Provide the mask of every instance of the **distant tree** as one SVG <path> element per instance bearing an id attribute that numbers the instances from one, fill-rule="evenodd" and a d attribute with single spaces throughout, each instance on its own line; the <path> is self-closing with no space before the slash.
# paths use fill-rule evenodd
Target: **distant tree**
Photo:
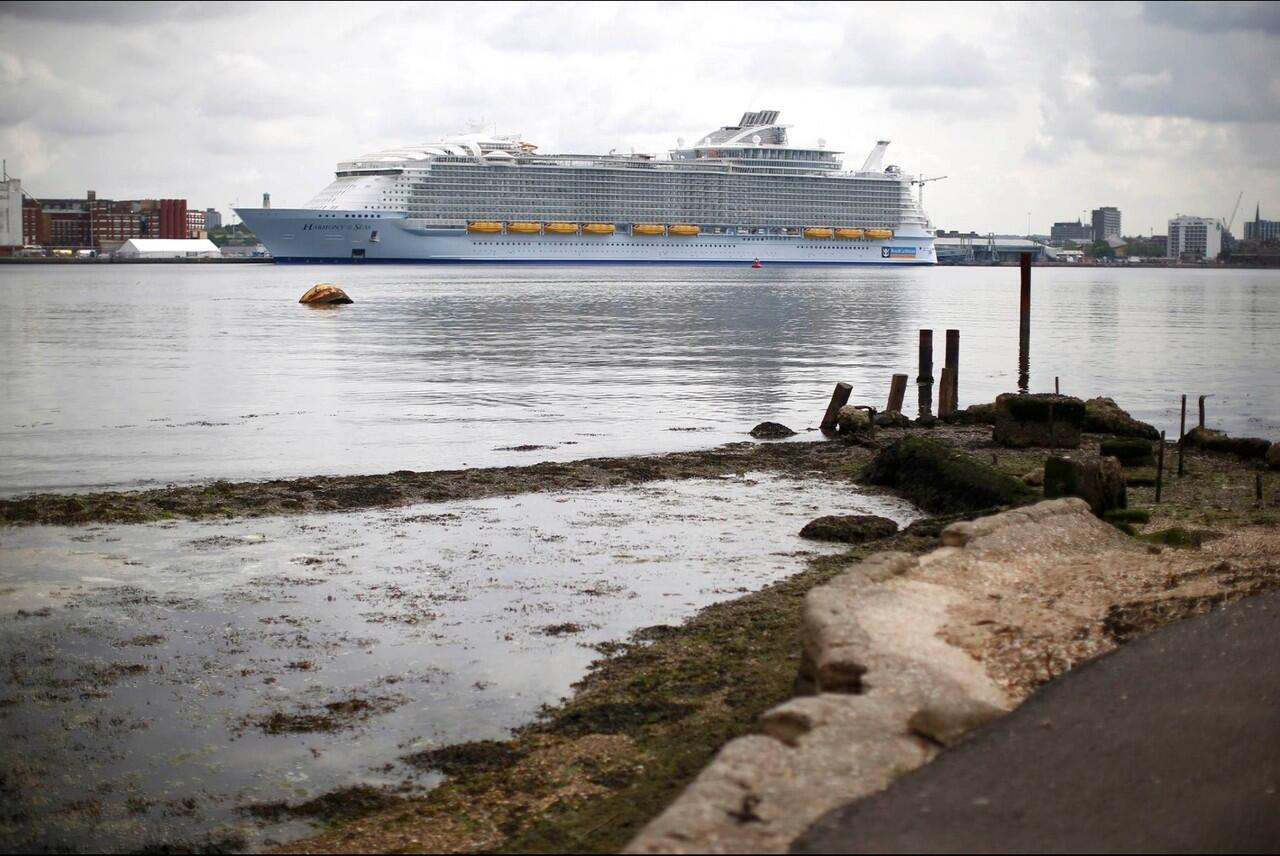
<path id="1" fill-rule="evenodd" d="M 1115 257 L 1115 252 L 1107 241 L 1103 239 L 1098 239 L 1091 243 L 1086 251 L 1086 254 L 1096 259 L 1100 259 L 1104 258 L 1109 259 Z"/>
<path id="2" fill-rule="evenodd" d="M 1079 249 L 1079 245 L 1075 241 L 1068 239 L 1063 240 L 1062 248 L 1065 249 L 1072 250 Z"/>

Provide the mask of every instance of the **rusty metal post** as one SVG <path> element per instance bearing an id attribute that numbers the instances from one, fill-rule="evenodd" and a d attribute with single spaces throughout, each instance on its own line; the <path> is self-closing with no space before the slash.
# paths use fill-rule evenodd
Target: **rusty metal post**
<path id="1" fill-rule="evenodd" d="M 1181 405 L 1180 428 L 1178 447 L 1178 469 L 1177 474 L 1180 478 L 1184 476 L 1184 459 L 1186 410 L 1187 398 L 1184 393 L 1181 397 Z"/>
<path id="2" fill-rule="evenodd" d="M 1029 393 L 1029 352 L 1031 301 L 1031 253 L 1022 253 L 1020 257 L 1020 310 L 1019 333 L 1019 368 L 1018 389 L 1020 393 Z"/>
<path id="3" fill-rule="evenodd" d="M 848 403 L 851 393 L 851 385 L 840 381 L 836 385 L 826 412 L 820 425 L 820 430 L 829 431 L 835 428 L 837 415 L 840 409 Z"/>
<path id="4" fill-rule="evenodd" d="M 1165 452 L 1165 431 L 1161 430 L 1157 462 L 1157 467 L 1155 491 L 1155 502 L 1158 504 L 1161 500 Z"/>
<path id="5" fill-rule="evenodd" d="M 886 411 L 901 412 L 904 400 L 908 375 L 904 374 L 894 374 L 892 377 L 891 386 Z"/>
<path id="6" fill-rule="evenodd" d="M 921 418 L 930 414 L 932 409 L 933 363 L 933 331 L 921 329 L 919 333 L 919 360 L 918 375 L 916 380 L 918 387 L 918 414 Z"/>
<path id="7" fill-rule="evenodd" d="M 1201 431 L 1205 430 L 1205 403 L 1206 395 L 1201 395 L 1199 398 L 1199 427 Z"/>

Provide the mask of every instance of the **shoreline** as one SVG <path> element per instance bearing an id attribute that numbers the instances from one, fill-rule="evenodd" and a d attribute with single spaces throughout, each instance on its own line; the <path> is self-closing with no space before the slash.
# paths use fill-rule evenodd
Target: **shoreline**
<path id="1" fill-rule="evenodd" d="M 420 796 L 355 785 L 294 806 L 283 802 L 266 808 L 322 825 L 278 848 L 287 852 L 376 852 L 406 848 L 444 851 L 487 850 L 573 852 L 620 849 L 668 807 L 729 741 L 758 733 L 760 716 L 793 698 L 801 665 L 803 604 L 810 592 L 884 549 L 919 557 L 937 548 L 944 523 L 986 513 L 990 509 L 972 509 L 946 518 L 931 518 L 837 554 L 811 557 L 802 571 L 756 592 L 705 607 L 679 626 L 654 626 L 598 648 L 601 654 L 569 696 L 505 740 L 455 744 L 425 753 L 413 763 L 446 775 L 445 782 Z M 23 526 L 253 518 L 402 507 L 412 504 L 631 485 L 661 480 L 717 478 L 752 471 L 851 484 L 880 449 L 909 434 L 936 438 L 1017 480 L 1042 467 L 1047 449 L 1006 449 L 993 444 L 989 425 L 883 428 L 864 446 L 833 440 L 735 443 L 700 451 L 478 469 L 205 484 L 127 492 L 39 495 L 0 501 L 0 525 Z M 1130 506 L 1150 511 L 1150 522 L 1131 528 L 1137 543 L 1150 550 L 1196 550 L 1225 536 L 1280 526 L 1280 473 L 1264 472 L 1266 503 L 1254 507 L 1254 467 L 1231 456 L 1189 448 L 1185 479 L 1167 478 L 1161 505 L 1140 472 L 1130 473 Z M 1107 632 L 1116 645 L 1198 610 L 1251 592 L 1214 581 L 1189 602 L 1144 609 L 1116 591 L 1108 607 L 1123 619 Z M 1096 457 L 1103 435 L 1087 434 L 1075 457 Z M 1020 676 L 1028 692 L 1055 676 L 1051 669 Z M 1075 663 L 1069 652 L 1049 655 L 1047 662 Z M 859 485 L 863 492 L 903 493 Z M 1273 582 L 1250 577 L 1255 589 Z"/>

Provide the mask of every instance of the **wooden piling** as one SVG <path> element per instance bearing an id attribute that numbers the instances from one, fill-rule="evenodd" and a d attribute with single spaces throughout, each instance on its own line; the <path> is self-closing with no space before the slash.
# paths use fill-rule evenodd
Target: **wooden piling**
<path id="1" fill-rule="evenodd" d="M 1060 395 L 1059 377 L 1055 375 L 1055 395 Z"/>
<path id="2" fill-rule="evenodd" d="M 923 417 L 931 414 L 932 408 L 932 388 L 934 379 L 932 375 L 933 365 L 933 331 L 921 329 L 919 333 L 919 367 L 916 381 L 918 386 L 918 416 Z"/>
<path id="3" fill-rule="evenodd" d="M 939 396 L 937 413 L 939 418 L 944 418 L 955 412 L 955 370 L 949 366 L 945 366 L 941 371 L 941 378 L 939 386 Z"/>
<path id="4" fill-rule="evenodd" d="M 1019 366 L 1018 389 L 1020 393 L 1029 393 L 1029 351 L 1031 300 L 1031 253 L 1021 253 L 1020 258 L 1020 310 L 1019 333 Z"/>
<path id="5" fill-rule="evenodd" d="M 1184 393 L 1181 397 L 1181 405 L 1180 428 L 1178 446 L 1178 469 L 1177 474 L 1180 478 L 1184 476 L 1184 460 L 1186 409 L 1187 398 Z"/>
<path id="6" fill-rule="evenodd" d="M 1163 473 L 1164 468 L 1165 446 L 1165 431 L 1161 430 L 1157 461 L 1157 467 L 1155 491 L 1155 502 L 1158 504 L 1161 500 Z"/>
<path id="7" fill-rule="evenodd" d="M 1205 403 L 1206 395 L 1201 395 L 1199 398 L 1199 427 L 1202 431 L 1206 428 L 1205 421 Z"/>
<path id="8" fill-rule="evenodd" d="M 851 393 L 851 385 L 840 381 L 835 387 L 829 404 L 819 429 L 829 431 L 835 428 L 837 415 L 840 409 L 848 403 Z"/>
<path id="9" fill-rule="evenodd" d="M 892 378 L 890 391 L 886 409 L 887 411 L 896 412 L 901 412 L 904 400 L 908 375 L 904 374 L 894 374 Z"/>
<path id="10" fill-rule="evenodd" d="M 948 399 L 948 413 L 954 413 L 958 408 L 958 365 L 959 359 L 960 333 L 959 329 L 947 329 L 946 333 L 944 370 L 948 368 L 952 370 L 952 376 L 950 386 L 950 395 Z"/>

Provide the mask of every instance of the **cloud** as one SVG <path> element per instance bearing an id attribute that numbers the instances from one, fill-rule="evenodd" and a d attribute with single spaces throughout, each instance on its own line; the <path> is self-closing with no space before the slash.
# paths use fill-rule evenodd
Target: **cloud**
<path id="1" fill-rule="evenodd" d="M 1148 21 L 1195 33 L 1235 30 L 1259 31 L 1273 35 L 1280 35 L 1280 5 L 1272 0 L 1260 2 L 1226 2 L 1149 2 L 1143 4 L 1143 14 Z"/>
<path id="2" fill-rule="evenodd" d="M 838 82 L 856 86 L 901 88 L 928 87 L 959 89 L 988 86 L 996 82 L 996 74 L 985 51 L 978 45 L 965 43 L 948 33 L 917 43 L 912 39 L 894 38 L 880 29 L 869 29 L 859 20 L 846 29 L 843 43 L 830 60 Z"/>
<path id="3" fill-rule="evenodd" d="M 47 23 L 79 25 L 88 24 L 103 24 L 124 27 L 162 20 L 188 20 L 237 15 L 247 4 L 235 2 L 208 3 L 204 2 L 103 2 L 99 0 L 51 2 L 14 2 L 7 0 L 0 2 L 0 18 L 5 16 Z"/>

